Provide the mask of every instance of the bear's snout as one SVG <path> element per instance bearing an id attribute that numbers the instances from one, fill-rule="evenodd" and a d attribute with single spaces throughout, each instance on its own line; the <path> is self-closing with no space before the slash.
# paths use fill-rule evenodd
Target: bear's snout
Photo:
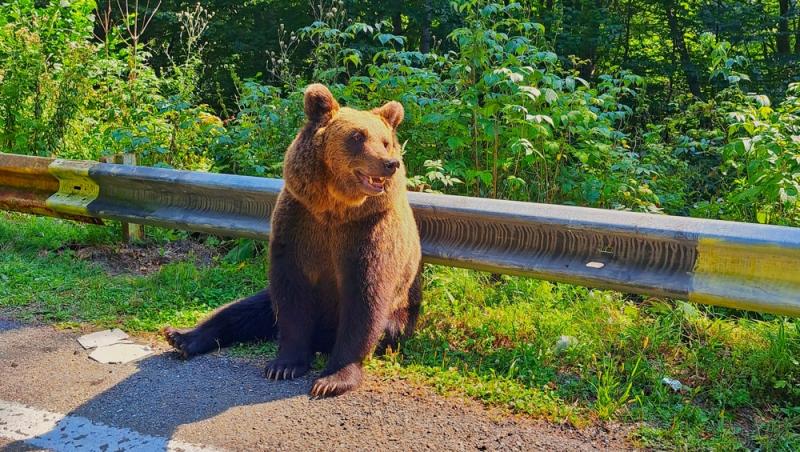
<path id="1" fill-rule="evenodd" d="M 384 161 L 384 173 L 387 177 L 393 175 L 400 166 L 400 161 L 397 159 L 389 159 Z"/>

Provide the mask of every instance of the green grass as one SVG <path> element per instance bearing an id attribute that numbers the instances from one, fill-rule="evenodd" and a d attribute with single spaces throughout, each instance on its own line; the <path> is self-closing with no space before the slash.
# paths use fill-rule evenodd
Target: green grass
<path id="1" fill-rule="evenodd" d="M 498 282 L 479 272 L 430 266 L 426 267 L 424 311 L 416 334 L 395 352 L 367 363 L 373 373 L 387 379 L 402 379 L 432 387 L 441 393 L 466 396 L 509 411 L 577 425 L 608 421 L 636 424 L 632 440 L 645 447 L 685 450 L 798 450 L 800 445 L 800 325 L 795 319 L 694 305 L 678 301 L 645 298 L 503 275 Z M 207 312 L 225 302 L 250 293 L 265 284 L 263 256 L 234 263 L 219 258 L 208 268 L 189 262 L 170 263 L 151 276 L 109 276 L 96 264 L 77 259 L 64 245 L 114 243 L 118 228 L 81 225 L 71 222 L 0 213 L 0 311 L 24 319 L 36 319 L 56 323 L 119 326 L 133 332 L 153 332 L 167 324 L 190 325 Z M 274 343 L 232 347 L 230 352 L 238 356 L 274 355 Z M 679 394 L 660 382 L 665 377 L 677 379 L 689 387 Z M 148 246 L 158 246 L 171 238 L 172 232 L 150 229 L 157 238 Z M 560 336 L 572 337 L 565 346 L 557 346 Z"/>
<path id="2" fill-rule="evenodd" d="M 127 275 L 109 276 L 99 265 L 76 258 L 75 252 L 65 246 L 71 244 L 112 244 L 120 235 L 117 227 L 100 227 L 53 219 L 0 213 L 0 307 L 22 319 L 34 319 L 57 323 L 64 322 L 85 322 L 104 327 L 117 326 L 132 331 L 154 331 L 165 325 L 188 326 L 210 310 L 226 302 L 251 293 L 265 284 L 265 269 L 263 260 L 253 260 L 242 263 L 227 263 L 223 258 L 206 268 L 199 268 L 190 261 L 167 264 L 158 272 L 146 277 Z M 164 231 L 159 231 L 159 238 L 153 246 L 168 239 Z"/>
<path id="3" fill-rule="evenodd" d="M 687 303 L 637 297 L 504 275 L 500 282 L 492 282 L 487 275 L 458 269 L 430 268 L 426 271 L 425 312 L 418 333 L 390 359 L 371 363 L 380 372 L 395 373 L 413 380 L 428 382 L 443 392 L 456 392 L 520 412 L 581 425 L 586 422 L 612 420 L 643 423 L 633 438 L 645 446 L 684 449 L 733 450 L 737 449 L 796 450 L 800 447 L 800 367 L 795 357 L 800 357 L 800 332 L 796 320 L 691 305 Z M 691 388 L 678 394 L 661 382 L 663 377 L 676 378 Z M 561 351 L 555 346 L 562 335 L 575 337 L 574 344 Z"/>

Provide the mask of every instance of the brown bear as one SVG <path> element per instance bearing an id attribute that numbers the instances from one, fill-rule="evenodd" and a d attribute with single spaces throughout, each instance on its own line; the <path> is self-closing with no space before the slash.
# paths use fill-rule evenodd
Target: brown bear
<path id="1" fill-rule="evenodd" d="M 312 84 L 304 92 L 304 109 L 307 120 L 288 149 L 284 161 L 285 186 L 279 197 L 271 220 L 269 287 L 255 295 L 222 307 L 192 330 L 179 331 L 168 327 L 164 332 L 166 338 L 185 358 L 238 342 L 277 338 L 279 346 L 277 358 L 267 364 L 265 374 L 270 379 L 289 379 L 305 375 L 316 352 L 330 354 L 326 368 L 314 382 L 310 394 L 316 397 L 338 395 L 358 387 L 362 378 L 362 361 L 376 348 L 384 350 L 412 332 L 418 316 L 421 299 L 421 250 L 417 227 L 407 198 L 405 172 L 396 131 L 405 114 L 401 103 L 391 102 L 369 112 L 341 107 L 324 85 Z"/>

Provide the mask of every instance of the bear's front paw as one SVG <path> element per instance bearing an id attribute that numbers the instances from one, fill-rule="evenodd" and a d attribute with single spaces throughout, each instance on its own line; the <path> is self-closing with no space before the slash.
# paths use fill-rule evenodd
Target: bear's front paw
<path id="1" fill-rule="evenodd" d="M 337 396 L 343 394 L 356 388 L 360 385 L 362 378 L 362 370 L 360 366 L 355 364 L 351 364 L 329 375 L 321 377 L 314 381 L 313 385 L 310 391 L 310 395 L 317 398 Z"/>
<path id="2" fill-rule="evenodd" d="M 265 377 L 268 379 L 281 380 L 298 378 L 306 374 L 310 367 L 310 363 L 304 360 L 286 359 L 278 358 L 268 363 L 265 369 Z"/>

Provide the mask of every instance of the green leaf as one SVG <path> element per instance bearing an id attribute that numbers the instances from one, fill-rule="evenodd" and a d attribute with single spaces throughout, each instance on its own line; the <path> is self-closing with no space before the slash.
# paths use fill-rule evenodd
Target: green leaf
<path id="1" fill-rule="evenodd" d="M 549 124 L 551 127 L 555 127 L 553 121 L 551 117 L 546 115 L 529 115 L 525 118 L 527 119 L 534 122 L 539 123 L 545 122 Z"/>
<path id="2" fill-rule="evenodd" d="M 549 88 L 545 88 L 544 93 L 546 102 L 549 104 L 554 104 L 558 99 L 558 94 L 554 90 Z"/>
<path id="3" fill-rule="evenodd" d="M 253 257 L 255 253 L 255 245 L 253 239 L 241 239 L 238 244 L 227 253 L 223 259 L 225 262 L 233 264 L 240 263 Z"/>
<path id="4" fill-rule="evenodd" d="M 464 144 L 465 142 L 464 138 L 455 136 L 452 136 L 447 139 L 447 144 L 449 148 L 454 150 L 457 149 L 461 148 Z"/>
<path id="5" fill-rule="evenodd" d="M 530 86 L 520 86 L 519 88 L 521 93 L 522 92 L 528 97 L 533 100 L 536 100 L 541 94 L 540 90 L 534 87 Z"/>

